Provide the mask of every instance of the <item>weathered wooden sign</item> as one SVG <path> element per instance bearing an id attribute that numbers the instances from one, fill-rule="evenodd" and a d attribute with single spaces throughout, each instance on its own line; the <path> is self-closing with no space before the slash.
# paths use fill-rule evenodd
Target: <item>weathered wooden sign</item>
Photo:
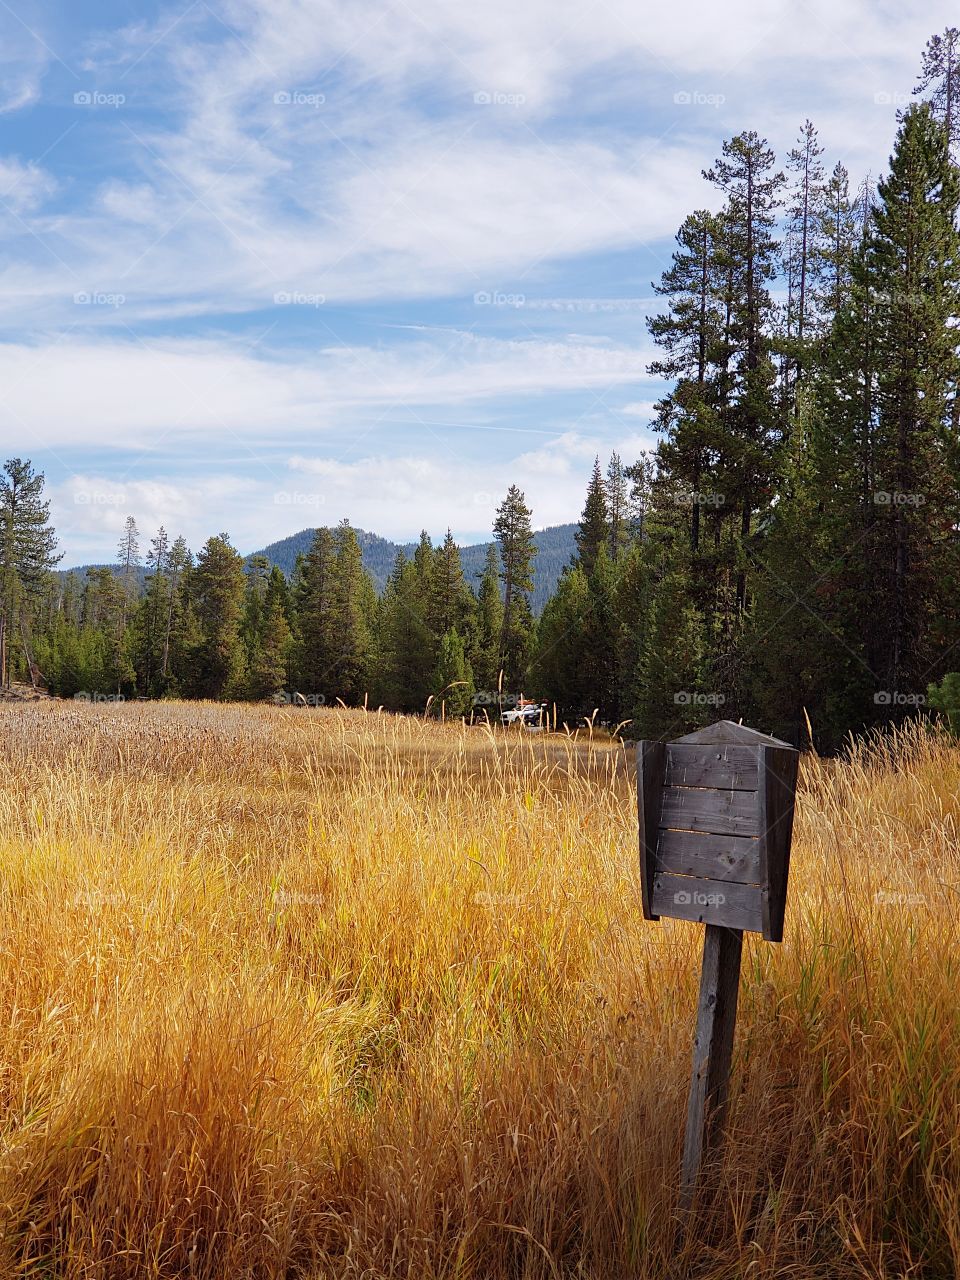
<path id="1" fill-rule="evenodd" d="M 739 724 L 723 721 L 669 743 L 647 740 L 638 744 L 639 833 L 643 913 L 649 920 L 671 917 L 706 924 L 700 994 L 682 1173 L 682 1200 L 691 1204 L 703 1156 L 722 1130 L 733 1044 L 743 931 L 758 932 L 769 941 L 782 941 L 799 752 L 787 744 Z"/>

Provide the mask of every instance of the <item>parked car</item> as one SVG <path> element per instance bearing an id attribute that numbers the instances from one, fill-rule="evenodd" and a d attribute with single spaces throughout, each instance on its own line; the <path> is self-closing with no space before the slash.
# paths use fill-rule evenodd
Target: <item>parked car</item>
<path id="1" fill-rule="evenodd" d="M 538 728 L 542 726 L 546 704 L 526 704 L 522 706 L 510 708 L 501 713 L 501 724 L 509 725 L 518 723 L 527 728 Z"/>

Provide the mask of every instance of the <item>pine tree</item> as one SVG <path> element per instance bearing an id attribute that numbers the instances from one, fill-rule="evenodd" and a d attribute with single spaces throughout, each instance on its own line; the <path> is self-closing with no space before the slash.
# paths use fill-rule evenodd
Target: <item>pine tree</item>
<path id="1" fill-rule="evenodd" d="M 381 664 L 377 688 L 380 701 L 390 709 L 408 712 L 423 712 L 431 693 L 436 664 L 433 658 L 434 641 L 425 615 L 421 575 L 416 565 L 398 552 L 393 570 L 387 583 L 380 611 L 380 634 L 379 641 Z"/>
<path id="2" fill-rule="evenodd" d="M 610 536 L 610 527 L 605 487 L 598 456 L 594 462 L 584 507 L 576 534 L 576 540 L 580 562 L 588 576 L 592 571 L 600 548 L 608 544 Z"/>
<path id="3" fill-rule="evenodd" d="M 247 672 L 247 696 L 256 699 L 273 698 L 287 688 L 288 680 L 287 669 L 290 655 L 291 631 L 288 620 L 289 604 L 286 579 L 277 565 L 270 568 L 265 582 L 256 621 L 256 632 L 248 649 Z"/>
<path id="4" fill-rule="evenodd" d="M 337 696 L 349 703 L 361 702 L 368 688 L 371 664 L 374 591 L 368 575 L 363 565 L 361 549 L 355 532 L 345 519 L 333 534 L 333 563 L 331 599 L 331 668 L 336 684 Z"/>
<path id="5" fill-rule="evenodd" d="M 851 285 L 851 267 L 859 239 L 855 209 L 850 197 L 848 172 L 841 162 L 837 162 L 826 185 L 822 213 L 820 263 L 820 288 L 818 303 L 826 311 L 828 324 L 848 302 Z"/>
<path id="6" fill-rule="evenodd" d="M 655 428 L 666 436 L 657 453 L 661 465 L 689 495 L 690 543 L 693 555 L 699 554 L 702 510 L 698 498 L 718 448 L 721 414 L 727 378 L 726 307 L 723 294 L 728 269 L 723 247 L 724 221 L 705 209 L 691 213 L 678 231 L 671 265 L 653 289 L 669 300 L 669 309 L 647 321 L 651 336 L 665 354 L 649 366 L 649 373 L 673 380 L 674 388 L 657 403 Z M 635 487 L 640 478 L 631 468 Z M 649 482 L 649 471 L 641 478 Z"/>
<path id="7" fill-rule="evenodd" d="M 960 177 L 950 159 L 948 133 L 925 106 L 912 106 L 905 112 L 887 177 L 880 183 L 866 262 L 879 298 L 878 438 L 876 444 L 876 470 L 880 492 L 891 494 L 880 532 L 888 573 L 885 603 L 890 625 L 889 647 L 880 670 L 888 690 L 922 689 L 947 625 L 956 618 L 956 529 L 960 511 L 950 453 L 955 447 L 949 433 L 958 369 L 956 318 L 960 313 L 960 239 L 956 227 L 960 193 Z"/>
<path id="8" fill-rule="evenodd" d="M 224 533 L 210 538 L 198 554 L 196 566 L 190 577 L 190 588 L 199 631 L 198 640 L 189 656 L 188 688 L 194 697 L 220 699 L 239 696 L 245 675 L 241 626 L 245 585 L 243 560 L 230 543 L 228 535 Z"/>
<path id="9" fill-rule="evenodd" d="M 954 27 L 947 27 L 943 33 L 932 36 L 928 41 L 923 54 L 921 74 L 914 92 L 918 95 L 926 95 L 924 99 L 929 105 L 935 118 L 944 124 L 947 132 L 949 145 L 954 146 L 960 139 L 960 30 Z"/>
<path id="10" fill-rule="evenodd" d="M 630 538 L 628 474 L 617 452 L 613 452 L 608 463 L 604 487 L 609 523 L 609 552 L 611 561 L 617 563 Z"/>
<path id="11" fill-rule="evenodd" d="M 478 594 L 477 623 L 474 644 L 471 654 L 471 663 L 478 688 L 485 695 L 485 703 L 491 703 L 501 684 L 500 647 L 504 624 L 504 612 L 500 586 L 501 561 L 498 544 L 494 541 L 488 545 L 485 563 Z"/>
<path id="12" fill-rule="evenodd" d="M 538 642 L 533 667 L 537 687 L 545 700 L 554 706 L 561 722 L 575 724 L 591 714 L 596 704 L 592 702 L 591 676 L 592 656 L 587 647 L 588 621 L 592 607 L 587 576 L 578 562 L 564 570 L 554 592 L 545 605 L 538 630 Z"/>
<path id="13" fill-rule="evenodd" d="M 775 220 L 785 179 L 782 172 L 774 171 L 775 157 L 766 141 L 750 130 L 723 144 L 723 155 L 703 176 L 726 194 L 723 243 L 729 278 L 730 403 L 724 408 L 724 438 L 721 446 L 727 461 L 719 489 L 731 503 L 739 522 L 736 604 L 738 615 L 744 614 L 747 593 L 746 554 L 756 512 L 772 498 L 778 449 L 785 429 L 773 392 L 774 370 L 771 359 L 773 306 L 768 285 L 776 274 L 780 249 L 775 234 Z"/>
<path id="14" fill-rule="evenodd" d="M 296 623 L 295 666 L 296 682 L 303 693 L 333 701 L 336 695 L 333 669 L 336 643 L 334 632 L 334 563 L 336 550 L 333 535 L 328 527 L 317 528 L 311 548 L 297 566 L 293 592 Z"/>
<path id="15" fill-rule="evenodd" d="M 139 539 L 139 532 L 134 516 L 128 516 L 125 522 L 124 531 L 118 546 L 117 561 L 120 571 L 120 577 L 124 590 L 126 603 L 122 613 L 122 625 L 125 629 L 129 609 L 138 596 L 137 571 L 142 562 Z"/>
<path id="16" fill-rule="evenodd" d="M 533 630 L 533 623 L 528 594 L 532 587 L 532 564 L 536 551 L 531 524 L 531 511 L 526 505 L 523 494 L 516 485 L 511 485 L 503 502 L 498 507 L 493 527 L 494 537 L 499 546 L 503 587 L 503 624 L 500 642 L 500 665 L 508 692 L 521 692 L 526 671 Z"/>
<path id="17" fill-rule="evenodd" d="M 455 631 L 470 646 L 476 623 L 477 602 L 464 577 L 459 549 L 449 528 L 443 542 L 434 552 L 430 578 L 431 594 L 429 613 L 429 622 L 434 635 L 442 638 L 448 631 Z"/>
<path id="18" fill-rule="evenodd" d="M 788 305 L 787 337 L 788 341 L 786 382 L 788 395 L 792 395 L 793 382 L 801 373 L 807 361 L 807 347 L 817 328 L 817 286 L 823 263 L 824 247 L 822 240 L 827 194 L 820 157 L 823 153 L 815 126 L 807 119 L 801 129 L 797 144 L 789 153 L 787 164 L 794 178 L 790 194 L 788 225 L 791 247 L 787 262 L 792 287 Z"/>
<path id="19" fill-rule="evenodd" d="M 14 636 L 18 636 L 22 644 L 27 669 L 32 679 L 38 678 L 30 653 L 30 632 L 33 612 L 39 598 L 46 576 L 61 558 L 56 549 L 56 536 L 49 519 L 49 502 L 43 499 L 44 475 L 34 472 L 29 461 L 16 458 L 7 461 L 0 476 L 0 684 L 9 687 L 12 677 L 11 653 Z"/>
<path id="20" fill-rule="evenodd" d="M 462 717 L 470 713 L 475 692 L 473 676 L 463 639 L 456 629 L 450 629 L 442 635 L 439 646 L 437 665 L 433 677 L 433 691 L 434 700 L 432 707 L 434 714 L 446 717 Z"/>

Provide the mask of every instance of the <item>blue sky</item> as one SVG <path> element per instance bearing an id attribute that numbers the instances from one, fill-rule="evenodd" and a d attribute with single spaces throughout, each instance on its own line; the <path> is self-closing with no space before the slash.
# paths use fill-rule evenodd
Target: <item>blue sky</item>
<path id="1" fill-rule="evenodd" d="M 487 0 L 474 6 L 442 0 L 99 1 L 98 5 L 0 0 L 0 452 L 28 457 L 45 472 L 66 563 L 111 558 L 125 517 L 133 513 L 146 540 L 160 522 L 194 545 L 225 529 L 244 553 L 306 526 L 342 519 L 400 540 L 450 527 L 463 543 L 487 537 L 495 505 L 511 481 L 525 489 L 537 527 L 576 518 L 593 456 L 616 449 L 629 461 L 651 445 L 650 408 L 659 388 L 644 372 L 653 352 L 644 324 L 678 224 L 690 209 L 717 204 L 701 173 L 731 134 L 754 127 L 785 156 L 806 116 L 819 127 L 828 165 L 842 159 L 854 182 L 882 171 L 927 38 L 957 17 L 948 4 L 842 2 L 639 5 L 633 0 Z"/>

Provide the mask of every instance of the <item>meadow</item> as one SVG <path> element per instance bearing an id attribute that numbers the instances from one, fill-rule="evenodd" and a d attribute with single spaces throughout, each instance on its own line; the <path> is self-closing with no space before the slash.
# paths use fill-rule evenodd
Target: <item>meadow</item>
<path id="1" fill-rule="evenodd" d="M 699 926 L 641 919 L 632 762 L 613 742 L 507 732 L 345 710 L 172 704 L 94 705 L 51 702 L 0 707 L 0 1270 L 2 1277 L 405 1278 L 412 1280 L 660 1280 L 664 1277 L 954 1277 L 960 1269 L 960 957 L 958 937 L 960 749 L 919 726 L 853 746 L 842 761 L 803 756 L 784 943 L 746 940 L 728 1138 L 694 1217 L 679 1218 L 677 1188 L 702 934 Z"/>

